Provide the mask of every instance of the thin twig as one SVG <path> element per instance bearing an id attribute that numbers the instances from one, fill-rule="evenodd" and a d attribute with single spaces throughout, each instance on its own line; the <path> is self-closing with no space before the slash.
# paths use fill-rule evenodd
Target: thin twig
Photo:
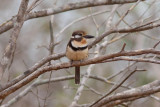
<path id="1" fill-rule="evenodd" d="M 91 105 L 88 107 L 93 107 L 93 106 L 103 99 L 113 92 L 123 84 L 132 74 L 136 72 L 136 69 L 134 70 L 125 78 L 118 84 L 114 85 L 110 90 L 110 92 L 109 90 L 106 94 L 96 101 Z"/>

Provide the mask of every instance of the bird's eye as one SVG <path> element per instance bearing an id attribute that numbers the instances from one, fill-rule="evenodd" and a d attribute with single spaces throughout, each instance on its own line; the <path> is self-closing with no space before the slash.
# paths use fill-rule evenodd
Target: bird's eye
<path id="1" fill-rule="evenodd" d="M 79 35 L 82 36 L 81 32 Z"/>

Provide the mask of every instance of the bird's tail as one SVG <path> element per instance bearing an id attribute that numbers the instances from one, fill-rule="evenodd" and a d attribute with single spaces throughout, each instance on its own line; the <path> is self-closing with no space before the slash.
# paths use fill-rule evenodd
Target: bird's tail
<path id="1" fill-rule="evenodd" d="M 75 84 L 79 84 L 80 82 L 80 66 L 76 66 L 75 69 Z"/>

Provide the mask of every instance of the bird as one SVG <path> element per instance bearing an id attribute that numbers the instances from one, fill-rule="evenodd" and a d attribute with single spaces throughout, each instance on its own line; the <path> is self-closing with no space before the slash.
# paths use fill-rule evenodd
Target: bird
<path id="1" fill-rule="evenodd" d="M 67 45 L 66 52 L 66 54 L 67 58 L 71 60 L 71 62 L 76 61 L 82 61 L 88 57 L 88 43 L 87 39 L 90 39 L 95 37 L 91 35 L 86 35 L 88 34 L 84 31 L 80 30 L 77 31 L 75 31 L 73 32 L 71 37 Z M 75 66 L 75 84 L 79 84 L 80 82 L 80 66 Z"/>

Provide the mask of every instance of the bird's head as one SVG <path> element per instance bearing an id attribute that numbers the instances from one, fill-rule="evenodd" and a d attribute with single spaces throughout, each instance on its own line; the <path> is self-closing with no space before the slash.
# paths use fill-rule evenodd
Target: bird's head
<path id="1" fill-rule="evenodd" d="M 85 38 L 88 39 L 94 38 L 94 36 L 90 35 L 86 35 L 88 34 L 84 31 L 76 31 L 72 33 L 72 38 L 79 39 Z"/>

